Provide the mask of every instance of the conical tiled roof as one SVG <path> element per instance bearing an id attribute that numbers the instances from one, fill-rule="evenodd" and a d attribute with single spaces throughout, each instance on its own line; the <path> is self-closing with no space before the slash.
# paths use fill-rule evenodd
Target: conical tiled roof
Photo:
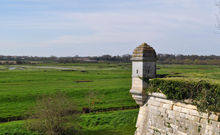
<path id="1" fill-rule="evenodd" d="M 132 56 L 132 60 L 137 60 L 141 59 L 140 60 L 142 59 L 145 60 L 143 59 L 148 60 L 156 60 L 156 53 L 154 49 L 146 43 L 143 43 L 135 49 Z"/>

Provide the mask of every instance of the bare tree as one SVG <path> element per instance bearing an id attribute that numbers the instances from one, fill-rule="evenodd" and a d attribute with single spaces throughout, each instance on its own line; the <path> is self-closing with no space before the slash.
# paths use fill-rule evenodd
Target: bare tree
<path id="1" fill-rule="evenodd" d="M 29 130 L 33 130 L 44 133 L 44 134 L 49 135 L 60 135 L 69 134 L 70 131 L 73 135 L 75 131 L 76 133 L 75 127 L 76 129 L 78 119 L 79 117 L 76 110 L 76 106 L 73 102 L 69 100 L 65 94 L 59 93 L 58 94 L 50 96 L 44 96 L 39 100 L 37 102 L 36 106 L 30 111 L 28 121 L 27 119 L 26 125 Z M 68 123 L 75 123 L 72 125 L 66 124 Z"/>
<path id="2" fill-rule="evenodd" d="M 105 96 L 101 94 L 97 91 L 90 90 L 90 92 L 89 90 L 87 94 L 86 92 L 85 99 L 88 105 L 88 106 L 89 107 L 83 108 L 83 112 L 86 113 L 88 113 L 95 110 L 96 104 L 101 101 L 101 99 L 105 98 L 102 96 Z"/>

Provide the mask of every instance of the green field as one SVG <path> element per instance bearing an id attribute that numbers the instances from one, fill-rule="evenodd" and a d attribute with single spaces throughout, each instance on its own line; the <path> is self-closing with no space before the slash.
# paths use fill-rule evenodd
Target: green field
<path id="1" fill-rule="evenodd" d="M 86 100 L 89 96 L 89 93 L 94 92 L 97 98 L 95 103 L 93 109 L 101 112 L 86 114 L 81 115 L 82 120 L 80 124 L 82 128 L 81 134 L 116 134 L 129 135 L 134 134 L 136 118 L 138 113 L 138 109 L 127 109 L 130 108 L 135 108 L 136 104 L 129 93 L 129 90 L 131 86 L 131 64 L 107 63 L 78 63 L 74 64 L 58 64 L 36 65 L 32 66 L 28 65 L 4 66 L 0 66 L 0 134 L 38 134 L 36 133 L 27 131 L 23 128 L 24 120 L 15 121 L 23 118 L 28 109 L 34 106 L 37 99 L 42 95 L 49 95 L 58 92 L 63 92 L 67 94 L 69 98 L 78 105 L 78 110 L 80 111 L 84 108 L 88 107 L 88 101 Z M 168 79 L 181 79 L 198 81 L 201 80 L 206 80 L 212 83 L 220 83 L 220 66 L 200 65 L 157 65 L 157 73 Z"/>

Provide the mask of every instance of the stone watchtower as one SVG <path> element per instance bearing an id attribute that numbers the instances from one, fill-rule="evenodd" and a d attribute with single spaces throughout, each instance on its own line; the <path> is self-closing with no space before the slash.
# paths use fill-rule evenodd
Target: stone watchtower
<path id="1" fill-rule="evenodd" d="M 147 83 L 150 78 L 155 78 L 156 76 L 156 63 L 157 57 L 156 59 L 156 54 L 155 50 L 146 43 L 143 43 L 134 50 L 131 60 L 132 60 L 132 87 L 130 91 L 130 92 L 132 95 L 132 96 L 138 105 L 142 106 L 145 102 L 147 97 L 145 91 L 146 88 L 148 84 Z"/>

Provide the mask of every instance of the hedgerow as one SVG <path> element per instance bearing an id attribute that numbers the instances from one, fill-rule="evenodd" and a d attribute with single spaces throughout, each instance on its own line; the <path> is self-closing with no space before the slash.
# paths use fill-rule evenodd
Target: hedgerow
<path id="1" fill-rule="evenodd" d="M 194 105 L 196 105 L 199 111 L 206 112 L 214 111 L 215 112 L 220 112 L 220 86 L 216 84 L 210 84 L 209 82 L 205 81 L 193 82 L 189 81 L 177 80 L 154 79 L 153 79 L 149 81 L 149 86 L 147 90 L 147 93 L 158 92 L 160 92 L 166 95 L 168 99 L 175 100 L 181 100 L 190 99 Z"/>

